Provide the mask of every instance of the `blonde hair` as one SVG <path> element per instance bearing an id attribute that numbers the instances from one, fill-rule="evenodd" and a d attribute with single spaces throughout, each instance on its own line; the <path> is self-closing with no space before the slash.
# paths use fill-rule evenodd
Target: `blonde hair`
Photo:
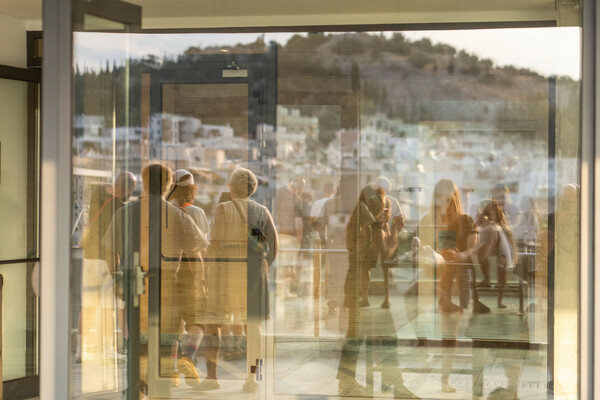
<path id="1" fill-rule="evenodd" d="M 464 215 L 465 213 L 462 202 L 459 189 L 452 180 L 446 179 L 440 179 L 435 186 L 430 211 L 431 216 L 435 216 L 436 208 L 436 199 L 440 196 L 446 196 L 450 200 L 445 211 L 447 222 L 449 224 L 458 221 L 459 216 Z"/>
<path id="2" fill-rule="evenodd" d="M 517 261 L 516 244 L 513 233 L 505 213 L 501 204 L 497 200 L 493 199 L 485 199 L 480 202 L 478 211 L 479 213 L 478 218 L 478 222 L 481 223 L 481 219 L 486 216 L 489 218 L 490 215 L 487 209 L 491 209 L 496 215 L 497 221 L 492 221 L 493 223 L 497 223 L 504 232 L 508 238 L 511 246 L 511 250 L 513 262 L 516 263 Z"/>

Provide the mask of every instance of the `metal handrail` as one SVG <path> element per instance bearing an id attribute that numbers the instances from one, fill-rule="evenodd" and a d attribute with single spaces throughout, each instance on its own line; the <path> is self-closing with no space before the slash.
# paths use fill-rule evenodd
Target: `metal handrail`
<path id="1" fill-rule="evenodd" d="M 0 261 L 0 265 L 14 264 L 23 263 L 30 263 L 39 262 L 40 260 L 40 258 L 38 257 L 36 258 L 30 258 L 18 259 L 6 260 L 2 260 Z"/>

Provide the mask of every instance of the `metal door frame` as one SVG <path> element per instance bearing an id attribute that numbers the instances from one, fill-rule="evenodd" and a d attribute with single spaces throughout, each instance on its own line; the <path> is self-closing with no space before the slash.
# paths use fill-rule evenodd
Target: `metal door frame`
<path id="1" fill-rule="evenodd" d="M 191 60 L 150 73 L 150 117 L 159 116 L 158 133 L 155 138 L 150 132 L 150 157 L 164 160 L 162 152 L 162 122 L 163 84 L 248 84 L 248 129 L 249 139 L 256 139 L 258 135 L 258 125 L 265 124 L 276 127 L 277 79 L 277 47 L 273 43 L 266 54 L 221 54 L 190 56 Z M 160 365 L 160 280 L 161 262 L 170 260 L 169 255 L 162 253 L 160 235 L 154 235 L 149 245 L 149 249 L 158 249 L 150 254 L 151 259 L 148 274 L 148 396 L 170 396 L 170 377 L 161 377 L 159 369 Z M 247 76 L 225 76 L 227 71 L 243 71 L 247 71 Z M 163 207 L 154 207 L 149 210 L 160 213 Z M 154 220 L 161 221 L 160 216 Z"/>

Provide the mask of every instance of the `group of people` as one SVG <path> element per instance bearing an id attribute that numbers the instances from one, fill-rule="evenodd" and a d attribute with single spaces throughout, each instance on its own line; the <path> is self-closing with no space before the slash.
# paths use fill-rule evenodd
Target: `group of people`
<path id="1" fill-rule="evenodd" d="M 346 219 L 329 218 L 341 202 L 331 183 L 323 185 L 323 198 L 315 201 L 303 189 L 305 181 L 298 177 L 277 192 L 274 205 L 275 221 L 267 208 L 249 199 L 259 186 L 256 176 L 248 169 L 240 168 L 233 171 L 229 180 L 229 192 L 216 207 L 210 223 L 204 211 L 193 204 L 197 189 L 192 174 L 184 170 L 171 171 L 165 164 L 151 163 L 142 170 L 143 193 L 139 200 L 127 202 L 136 184 L 135 176 L 127 172 L 121 174 L 113 185 L 103 187 L 92 196 L 87 233 L 82 241 L 84 252 L 80 333 L 79 360 L 88 341 L 102 344 L 104 353 L 118 358 L 114 336 L 115 317 L 119 314 L 125 337 L 126 325 L 122 316 L 123 295 L 113 292 L 115 273 L 135 266 L 137 260 L 144 271 L 160 268 L 160 318 L 161 342 L 169 342 L 161 354 L 174 361 L 161 372 L 171 374 L 173 385 L 180 385 L 179 374 L 185 375 L 187 384 L 201 391 L 218 389 L 217 368 L 221 344 L 225 342 L 224 359 L 246 359 L 247 378 L 243 388 L 249 392 L 257 389 L 255 361 L 261 358 L 261 322 L 269 316 L 269 267 L 275 262 L 279 247 L 309 249 L 311 237 L 321 238 L 324 247 L 341 238 L 347 251 L 347 269 L 331 283 L 341 282 L 342 302 L 330 297 L 330 309 L 343 307 L 348 309 L 348 325 L 338 373 L 340 395 L 361 395 L 365 390 L 353 377 L 357 356 L 357 338 L 361 340 L 360 309 L 369 305 L 370 272 L 397 253 L 406 221 L 399 202 L 387 194 L 392 184 L 385 177 L 363 188 L 353 209 Z M 438 294 L 439 310 L 444 314 L 461 313 L 463 308 L 452 301 L 452 288 L 464 264 L 479 264 L 484 278 L 478 285 L 490 286 L 490 268 L 497 268 L 499 285 L 506 284 L 506 275 L 516 261 L 516 240 L 502 202 L 492 198 L 481 202 L 475 220 L 464 210 L 461 190 L 450 180 L 442 179 L 435 186 L 429 213 L 419 221 L 416 233 L 422 246 L 430 246 L 441 261 L 435 268 L 440 277 Z M 278 265 L 287 269 L 290 277 L 288 296 L 296 296 L 301 292 L 300 281 L 304 254 L 291 252 L 278 258 Z M 400 373 L 388 384 L 397 397 L 417 398 L 403 383 Z M 140 332 L 149 332 L 148 297 L 148 285 L 141 299 Z M 206 378 L 202 380 L 195 365 L 201 344 L 205 350 Z M 455 391 L 448 381 L 449 373 L 442 373 L 442 389 L 447 392 Z M 92 324 L 101 325 L 97 339 L 88 335 Z M 504 308 L 500 292 L 497 307 Z M 389 309 L 389 297 L 381 306 Z M 481 303 L 479 310 L 489 309 Z"/>
<path id="2" fill-rule="evenodd" d="M 88 231 L 81 243 L 84 253 L 82 280 L 82 321 L 91 321 L 81 324 L 77 361 L 81 361 L 91 344 L 108 343 L 101 352 L 104 356 L 115 353 L 114 321 L 118 302 L 123 303 L 123 293 L 114 293 L 114 276 L 139 266 L 144 272 L 159 270 L 160 298 L 161 375 L 170 375 L 173 385 L 180 385 L 180 374 L 184 374 L 187 384 L 200 391 L 216 389 L 220 387 L 217 377 L 217 366 L 222 337 L 227 343 L 225 359 L 246 359 L 247 373 L 244 389 L 251 392 L 256 390 L 256 360 L 260 358 L 260 322 L 269 316 L 268 267 L 275 259 L 278 247 L 277 233 L 269 209 L 249 199 L 259 184 L 252 171 L 242 168 L 234 170 L 230 177 L 228 198 L 217 206 L 210 224 L 203 210 L 193 204 L 197 188 L 190 172 L 182 170 L 173 171 L 163 163 L 151 163 L 142 170 L 143 193 L 138 200 L 126 203 L 136 184 L 134 176 L 127 172 L 120 175 L 113 185 L 108 185 L 92 195 Z M 146 283 L 145 293 L 140 300 L 140 333 L 144 337 L 154 316 L 148 312 L 148 296 L 156 296 Z M 207 377 L 202 381 L 195 365 L 197 352 L 203 342 Z M 91 337 L 91 325 L 104 325 L 101 339 Z M 242 336 L 247 337 L 247 344 L 242 349 Z M 99 193 L 105 201 L 94 199 Z M 165 358 L 174 361 L 164 363 Z"/>
<path id="3" fill-rule="evenodd" d="M 437 292 L 438 309 L 442 314 L 442 325 L 449 327 L 448 334 L 442 340 L 442 345 L 451 349 L 455 347 L 458 323 L 454 313 L 462 313 L 463 308 L 452 301 L 453 285 L 466 266 L 479 265 L 484 279 L 476 284 L 483 287 L 490 287 L 490 269 L 496 267 L 499 287 L 506 284 L 507 273 L 512 270 L 517 260 L 517 246 L 512 229 L 504 210 L 504 204 L 493 198 L 484 200 L 479 204 L 476 221 L 470 217 L 463 206 L 460 190 L 452 180 L 442 179 L 435 186 L 429 211 L 419 222 L 415 234 L 419 239 L 421 246 L 430 248 L 435 256 L 432 261 L 435 276 L 439 277 Z M 376 260 L 387 260 L 395 255 L 400 241 L 399 232 L 404 228 L 404 219 L 400 214 L 391 218 L 391 202 L 382 186 L 375 184 L 363 188 L 346 228 L 347 249 L 349 253 L 349 266 L 344 285 L 345 305 L 349 311 L 349 322 L 338 373 L 340 395 L 357 396 L 366 395 L 366 388 L 358 383 L 355 378 L 356 361 L 358 356 L 357 348 L 364 339 L 361 329 L 361 308 L 367 304 L 369 273 L 375 265 Z M 395 398 L 418 398 L 404 384 L 401 373 L 397 372 L 392 382 L 383 382 L 388 388 L 392 386 Z M 448 382 L 453 358 L 447 357 L 442 360 L 441 391 L 453 393 L 457 390 Z M 510 390 L 516 390 L 518 376 L 513 369 L 508 373 Z M 474 312 L 490 312 L 489 308 L 476 297 L 474 305 Z M 498 308 L 504 308 L 503 292 L 499 292 L 497 304 Z M 393 347 L 390 354 L 396 354 L 397 350 Z M 390 306 L 384 302 L 383 309 Z M 421 290 L 420 295 L 428 294 Z"/>

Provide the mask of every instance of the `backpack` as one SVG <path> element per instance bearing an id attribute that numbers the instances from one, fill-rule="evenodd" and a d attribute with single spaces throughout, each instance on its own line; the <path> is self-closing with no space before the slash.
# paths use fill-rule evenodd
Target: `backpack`
<path id="1" fill-rule="evenodd" d="M 248 237 L 248 249 L 253 252 L 254 255 L 264 256 L 267 249 L 267 240 L 260 228 L 251 226 L 250 219 L 253 214 L 248 208 L 248 216 L 245 217 L 239 205 L 235 200 L 230 200 L 234 203 L 235 208 L 242 219 L 247 221 Z M 249 209 L 252 203 L 249 202 L 248 205 Z"/>

